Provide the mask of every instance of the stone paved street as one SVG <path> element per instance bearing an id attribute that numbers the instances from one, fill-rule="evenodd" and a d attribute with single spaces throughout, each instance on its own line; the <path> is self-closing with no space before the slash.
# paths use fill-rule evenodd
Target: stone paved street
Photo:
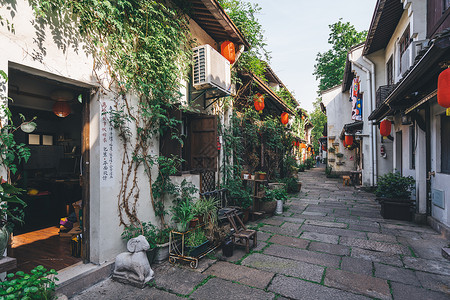
<path id="1" fill-rule="evenodd" d="M 215 256 L 219 259 L 205 258 L 197 270 L 166 264 L 155 267 L 155 279 L 152 286 L 141 290 L 114 282 L 109 279 L 72 298 L 77 300 L 98 299 L 172 299 L 181 298 L 214 300 L 219 299 L 371 299 L 450 299 L 450 263 L 441 256 L 440 249 L 450 243 L 428 227 L 402 221 L 384 220 L 379 213 L 379 207 L 373 194 L 342 186 L 342 180 L 325 178 L 323 167 L 300 173 L 299 178 L 303 183 L 302 192 L 288 201 L 288 209 L 283 215 L 260 220 L 250 225 L 258 229 L 259 247 L 247 255 L 238 248 L 230 258 L 221 258 L 221 250 Z"/>

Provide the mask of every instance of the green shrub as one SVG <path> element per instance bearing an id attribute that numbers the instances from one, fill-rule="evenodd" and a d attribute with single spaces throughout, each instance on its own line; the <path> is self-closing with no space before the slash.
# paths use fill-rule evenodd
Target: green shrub
<path id="1" fill-rule="evenodd" d="M 31 274 L 27 274 L 21 271 L 16 272 L 15 274 L 11 273 L 7 275 L 5 281 L 0 282 L 0 299 L 41 299 L 45 300 L 54 298 L 54 293 L 58 279 L 55 275 L 58 273 L 53 269 L 49 270 L 40 265 L 31 270 Z"/>
<path id="2" fill-rule="evenodd" d="M 280 188 L 270 189 L 266 188 L 265 191 L 265 196 L 262 200 L 267 202 L 271 201 L 280 200 L 284 201 L 287 200 L 288 196 L 287 192 L 285 188 Z"/>
<path id="3" fill-rule="evenodd" d="M 288 177 L 290 178 L 285 178 L 280 181 L 285 184 L 286 190 L 289 193 L 295 193 L 299 192 L 298 181 L 293 177 Z"/>
<path id="4" fill-rule="evenodd" d="M 298 168 L 299 170 L 299 172 L 304 172 L 306 167 L 304 164 L 299 164 Z"/>
<path id="5" fill-rule="evenodd" d="M 391 172 L 379 177 L 378 180 L 378 185 L 375 193 L 377 197 L 380 197 L 396 199 L 410 199 L 411 193 L 415 185 L 415 179 L 411 176 L 404 177 L 398 172 Z"/>

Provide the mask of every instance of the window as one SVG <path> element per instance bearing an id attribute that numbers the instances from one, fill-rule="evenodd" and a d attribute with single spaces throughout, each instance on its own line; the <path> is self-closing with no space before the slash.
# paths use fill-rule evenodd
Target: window
<path id="1" fill-rule="evenodd" d="M 392 85 L 394 84 L 393 71 L 393 57 L 392 54 L 388 61 L 386 65 L 387 79 L 387 85 Z"/>
<path id="2" fill-rule="evenodd" d="M 410 44 L 410 25 L 408 25 L 399 41 L 400 53 L 400 58 L 406 50 Z"/>
<path id="3" fill-rule="evenodd" d="M 207 115 L 183 113 L 178 109 L 174 109 L 170 114 L 172 118 L 176 118 L 179 122 L 175 127 L 163 133 L 160 143 L 160 151 L 161 155 L 168 157 L 174 156 L 182 158 L 182 164 L 178 166 L 179 174 L 183 171 L 193 171 L 198 172 L 208 170 L 217 170 L 217 158 L 218 154 L 217 145 L 217 116 L 213 115 Z M 183 142 L 183 146 L 180 142 L 180 138 Z M 179 138 L 172 138 L 175 136 Z"/>
<path id="4" fill-rule="evenodd" d="M 415 160 L 416 144 L 415 131 L 415 127 L 414 125 L 409 127 L 409 141 L 410 141 L 409 146 L 409 150 L 410 158 L 409 156 L 410 164 L 410 169 L 415 169 Z"/>
<path id="5" fill-rule="evenodd" d="M 53 145 L 53 136 L 51 135 L 30 134 L 29 134 L 28 137 L 28 144 L 31 145 L 44 145 L 49 146 Z"/>
<path id="6" fill-rule="evenodd" d="M 449 139 L 450 133 L 450 117 L 447 117 L 444 113 L 441 117 L 441 172 L 443 173 L 450 174 L 450 137 Z"/>
<path id="7" fill-rule="evenodd" d="M 444 13 L 446 9 L 447 10 L 450 6 L 450 0 L 443 0 L 443 11 Z"/>

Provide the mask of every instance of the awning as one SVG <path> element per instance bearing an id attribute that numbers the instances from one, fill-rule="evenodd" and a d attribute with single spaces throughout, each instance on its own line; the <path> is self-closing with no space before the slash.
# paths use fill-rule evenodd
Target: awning
<path id="1" fill-rule="evenodd" d="M 354 121 L 356 122 L 346 124 L 344 125 L 344 129 L 345 133 L 350 134 L 354 134 L 356 131 L 364 129 L 363 128 L 363 121 Z"/>

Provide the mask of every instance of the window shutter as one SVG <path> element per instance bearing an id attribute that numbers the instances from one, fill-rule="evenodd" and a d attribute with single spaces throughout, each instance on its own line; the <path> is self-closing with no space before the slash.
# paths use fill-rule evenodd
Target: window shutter
<path id="1" fill-rule="evenodd" d="M 164 156 L 169 158 L 173 156 L 180 158 L 182 157 L 182 149 L 180 141 L 171 137 L 175 134 L 181 138 L 181 130 L 182 126 L 181 122 L 182 118 L 182 113 L 180 109 L 174 108 L 169 113 L 169 118 L 174 118 L 180 122 L 173 127 L 174 128 L 166 129 L 165 130 L 160 137 L 160 155 Z M 181 163 L 177 168 L 181 175 Z"/>
<path id="2" fill-rule="evenodd" d="M 199 116 L 196 116 L 191 119 L 190 128 L 190 144 L 191 148 L 190 155 L 191 168 L 195 171 L 203 171 L 207 170 L 212 171 L 217 171 L 217 158 L 218 154 L 217 145 L 217 116 L 207 115 L 203 115 Z"/>

